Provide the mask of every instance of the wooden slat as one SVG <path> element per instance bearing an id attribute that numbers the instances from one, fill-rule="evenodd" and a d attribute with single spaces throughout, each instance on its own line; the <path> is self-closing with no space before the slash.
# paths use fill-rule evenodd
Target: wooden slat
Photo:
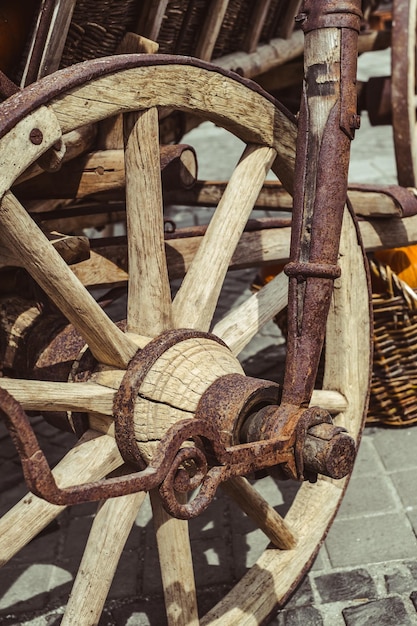
<path id="1" fill-rule="evenodd" d="M 283 38 L 286 39 L 291 35 L 294 30 L 295 24 L 295 18 L 302 4 L 302 0 L 288 0 L 286 4 L 287 4 L 286 12 L 284 14 L 280 19 L 278 35 Z"/>
<path id="2" fill-rule="evenodd" d="M 201 30 L 195 52 L 195 56 L 203 60 L 210 61 L 227 9 L 230 0 L 211 0 L 208 10 L 207 15 Z"/>
<path id="3" fill-rule="evenodd" d="M 250 20 L 250 27 L 243 43 L 242 48 L 245 52 L 251 53 L 256 50 L 262 31 L 272 0 L 258 0 L 254 5 Z"/>
<path id="4" fill-rule="evenodd" d="M 247 147 L 229 182 L 228 186 L 211 221 L 201 245 L 173 302 L 173 312 L 175 324 L 179 327 L 197 328 L 208 330 L 215 309 L 222 285 L 229 263 L 257 197 L 261 189 L 267 173 L 276 155 L 274 149 L 252 145 Z"/>
<path id="5" fill-rule="evenodd" d="M 283 271 L 256 293 L 246 300 L 215 325 L 212 332 L 224 340 L 235 355 L 239 354 L 243 349 L 262 327 L 266 322 L 270 320 L 287 305 L 288 297 L 288 279 Z"/>
<path id="6" fill-rule="evenodd" d="M 188 521 L 172 518 L 164 509 L 158 491 L 150 492 L 160 565 L 163 584 L 168 626 L 198 626 L 199 623 L 192 557 L 188 531 Z"/>
<path id="7" fill-rule="evenodd" d="M 136 32 L 152 40 L 157 40 L 162 23 L 163 18 L 168 4 L 168 0 L 159 0 L 156 2 L 153 0 L 145 0 L 143 5 L 138 23 L 135 29 Z"/>
<path id="8" fill-rule="evenodd" d="M 45 236 L 35 225 L 23 207 L 11 193 L 7 192 L 4 197 L 0 209 L 1 237 L 4 245 L 10 248 L 22 258 L 23 265 L 61 311 L 78 329 L 99 361 L 121 367 L 125 367 L 137 350 L 135 346 L 124 333 L 117 328 L 88 292 L 84 288 Z"/>
<path id="9" fill-rule="evenodd" d="M 98 623 L 109 590 L 123 549 L 141 506 L 146 496 L 146 492 L 140 492 L 129 495 L 111 499 L 102 502 L 95 516 L 83 556 L 61 624 L 63 626 L 87 626 Z"/>
<path id="10" fill-rule="evenodd" d="M 285 521 L 275 510 L 251 485 L 245 477 L 235 477 L 222 484 L 222 488 L 255 523 L 275 546 L 281 549 L 286 550 L 294 548 L 296 544 L 296 538 L 290 528 Z"/>
<path id="11" fill-rule="evenodd" d="M 56 71 L 59 67 L 60 63 L 76 0 L 55 0 L 51 17 L 48 27 L 44 35 L 44 42 L 42 48 L 42 54 L 38 60 L 33 57 L 35 41 L 40 34 L 38 30 L 44 6 L 48 2 L 44 0 L 41 5 L 39 12 L 39 19 L 35 29 L 22 78 L 21 86 L 25 86 L 28 82 L 32 82 Z"/>
<path id="12" fill-rule="evenodd" d="M 239 269 L 252 267 L 266 263 L 283 262 L 288 260 L 291 233 L 290 228 L 280 228 L 244 233 L 241 238 L 231 259 L 230 269 Z M 417 243 L 417 216 L 402 219 L 382 220 L 378 219 L 361 221 L 359 226 L 366 251 L 405 246 Z M 113 284 L 119 284 L 127 281 L 128 275 L 125 268 L 121 267 L 118 259 L 122 258 L 125 253 L 125 245 L 99 248 L 92 251 L 90 260 L 77 264 L 71 268 L 81 282 L 87 285 L 96 285 L 109 286 Z M 166 241 L 168 266 L 171 278 L 182 278 L 189 267 L 202 241 L 202 236 Z M 6 253 L 0 256 L 0 266 L 13 264 L 11 256 Z"/>
<path id="13" fill-rule="evenodd" d="M 125 159 L 126 175 L 126 202 L 129 268 L 129 283 L 127 321 L 127 331 L 150 336 L 155 336 L 172 327 L 171 314 L 171 295 L 165 254 L 162 187 L 160 168 L 160 155 L 158 125 L 158 113 L 156 108 L 152 108 L 139 114 L 134 114 L 136 121 L 129 133 L 126 145 Z"/>

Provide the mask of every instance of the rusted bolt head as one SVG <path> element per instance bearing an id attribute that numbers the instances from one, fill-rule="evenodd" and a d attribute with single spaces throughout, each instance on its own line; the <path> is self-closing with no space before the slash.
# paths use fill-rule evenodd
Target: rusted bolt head
<path id="1" fill-rule="evenodd" d="M 352 129 L 357 130 L 359 129 L 361 124 L 361 120 L 360 115 L 354 114 L 351 119 L 351 124 L 350 124 Z"/>
<path id="2" fill-rule="evenodd" d="M 307 13 L 303 12 L 302 12 L 297 15 L 296 14 L 295 21 L 297 23 L 302 23 L 306 21 L 308 17 Z"/>
<path id="3" fill-rule="evenodd" d="M 42 131 L 38 128 L 33 128 L 30 133 L 29 137 L 31 142 L 35 145 L 39 145 L 42 143 L 43 139 L 43 135 Z"/>

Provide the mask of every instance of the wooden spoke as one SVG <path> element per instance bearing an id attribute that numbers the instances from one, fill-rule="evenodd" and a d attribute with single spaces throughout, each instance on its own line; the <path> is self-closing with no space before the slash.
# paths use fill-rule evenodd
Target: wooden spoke
<path id="1" fill-rule="evenodd" d="M 126 120 L 133 128 L 129 129 L 126 145 L 125 159 L 126 175 L 126 198 L 128 241 L 129 275 L 129 289 L 127 319 L 128 331 L 150 336 L 155 336 L 171 327 L 171 295 L 165 254 L 164 237 L 163 204 L 160 169 L 160 155 L 158 125 L 158 113 L 156 108 L 152 108 Z"/>
<path id="2" fill-rule="evenodd" d="M 2 377 L 0 381 L 0 387 L 7 390 L 22 406 L 27 411 L 65 411 L 94 412 L 105 415 L 113 415 L 113 405 L 115 390 L 99 384 L 89 383 L 70 384 L 58 382 L 17 379 Z"/>
<path id="3" fill-rule="evenodd" d="M 208 228 L 202 243 L 173 302 L 174 319 L 176 327 L 198 328 L 202 330 L 208 330 L 214 313 L 221 287 L 234 251 L 261 189 L 266 175 L 276 156 L 275 150 L 265 147 L 251 145 L 246 148 L 240 161 L 232 176 Z"/>
<path id="4" fill-rule="evenodd" d="M 140 508 L 146 496 L 145 491 L 134 494 L 111 499 L 101 503 L 95 516 L 86 547 L 62 622 L 63 626 L 85 626 L 98 623 L 101 613 L 116 570 L 119 559 Z"/>
<path id="5" fill-rule="evenodd" d="M 256 293 L 238 307 L 232 311 L 224 318 L 214 326 L 213 333 L 217 335 L 224 340 L 235 355 L 239 354 L 243 349 L 262 327 L 266 322 L 270 320 L 287 305 L 288 295 L 288 279 L 284 273 L 280 273 Z"/>
<path id="6" fill-rule="evenodd" d="M 19 254 L 23 265 L 61 311 L 78 329 L 99 361 L 124 368 L 137 350 L 132 341 L 118 329 L 84 288 L 40 230 L 36 227 L 24 208 L 11 193 L 7 192 L 4 197 L 0 208 L 1 236 L 3 244 Z"/>
<path id="7" fill-rule="evenodd" d="M 123 462 L 114 439 L 107 435 L 102 435 L 93 431 L 88 431 L 73 449 L 72 448 L 54 469 L 53 473 L 58 485 L 62 488 L 77 484 L 98 480 L 122 465 Z M 4 564 L 9 560 L 55 518 L 66 507 L 48 503 L 30 492 L 0 519 L 0 565 Z"/>
<path id="8" fill-rule="evenodd" d="M 164 509 L 158 491 L 151 491 L 151 499 L 161 572 L 164 589 L 168 626 L 197 626 L 199 622 L 198 617 L 196 593 L 187 521 L 175 519 L 168 515 Z"/>
<path id="9" fill-rule="evenodd" d="M 297 542 L 295 535 L 285 521 L 251 485 L 244 477 L 236 477 L 222 484 L 223 490 L 234 500 L 247 515 L 253 519 L 258 526 L 275 546 L 284 550 L 294 548 Z"/>

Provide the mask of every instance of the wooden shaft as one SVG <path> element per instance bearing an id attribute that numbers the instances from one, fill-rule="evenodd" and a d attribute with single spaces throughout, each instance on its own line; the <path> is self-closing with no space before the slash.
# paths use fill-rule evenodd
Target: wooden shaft
<path id="1" fill-rule="evenodd" d="M 296 544 L 296 538 L 290 528 L 285 521 L 251 485 L 244 477 L 236 477 L 222 484 L 222 488 L 255 523 L 265 534 L 272 543 L 277 547 L 285 550 L 294 548 Z"/>
<path id="2" fill-rule="evenodd" d="M 346 197 L 351 134 L 354 126 L 354 113 L 350 116 L 348 129 L 342 126 L 353 106 L 353 79 L 356 62 L 347 55 L 355 50 L 352 43 L 358 35 L 352 30 L 337 28 L 321 28 L 307 33 L 305 44 L 305 62 L 306 76 L 300 113 L 299 133 L 297 143 L 293 221 L 291 241 L 291 260 L 294 273 L 290 275 L 288 313 L 287 356 L 282 403 L 297 406 L 308 406 L 314 385 L 325 332 L 325 322 L 331 301 L 333 282 L 337 275 L 337 262 L 343 213 Z M 316 272 L 318 267 L 326 268 L 323 274 Z M 329 176 L 329 163 L 334 170 Z"/>
<path id="3" fill-rule="evenodd" d="M 95 516 L 77 576 L 73 586 L 61 624 L 63 626 L 88 626 L 98 623 L 123 549 L 141 506 L 146 496 L 145 491 L 129 495 L 107 500 L 101 503 Z"/>
<path id="4" fill-rule="evenodd" d="M 174 322 L 177 327 L 196 328 L 208 330 L 212 319 L 220 292 L 230 261 L 269 169 L 276 155 L 275 149 L 251 145 L 246 148 L 242 157 L 230 180 L 226 190 L 212 219 L 202 243 L 173 302 L 173 310 Z"/>
<path id="5" fill-rule="evenodd" d="M 163 508 L 159 493 L 157 490 L 150 492 L 156 536 L 157 541 L 167 616 L 168 626 L 198 626 L 199 622 L 192 556 L 187 521 L 173 518 Z"/>
<path id="6" fill-rule="evenodd" d="M 160 169 L 160 155 L 158 125 L 158 113 L 155 107 L 137 114 L 130 114 L 134 117 L 128 121 L 133 127 L 126 127 L 127 137 L 125 157 L 126 177 L 126 199 L 129 269 L 129 285 L 127 319 L 127 331 L 149 336 L 155 336 L 172 327 L 171 314 L 171 293 L 165 254 L 162 187 Z"/>

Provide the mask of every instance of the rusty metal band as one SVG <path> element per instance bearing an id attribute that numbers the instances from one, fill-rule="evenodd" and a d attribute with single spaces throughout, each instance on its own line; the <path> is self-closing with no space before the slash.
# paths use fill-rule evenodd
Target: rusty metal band
<path id="1" fill-rule="evenodd" d="M 413 190 L 408 188 L 395 185 L 382 185 L 360 184 L 349 185 L 349 190 L 355 191 L 372 192 L 389 196 L 393 201 L 398 211 L 399 217 L 411 217 L 417 214 L 417 196 Z"/>
<path id="2" fill-rule="evenodd" d="M 362 13 L 360 0 L 304 0 L 303 8 L 296 19 L 305 33 L 324 28 L 347 28 L 355 31 L 359 33 L 360 31 L 363 14 Z"/>
<path id="3" fill-rule="evenodd" d="M 341 273 L 340 267 L 336 265 L 325 263 L 315 263 L 289 262 L 284 268 L 285 274 L 290 277 L 296 277 L 299 282 L 305 280 L 310 277 L 335 279 L 340 277 Z"/>
<path id="4" fill-rule="evenodd" d="M 12 81 L 0 70 L 0 97 L 4 98 L 8 98 L 16 93 L 20 91 L 20 88 Z"/>
<path id="5" fill-rule="evenodd" d="M 53 99 L 61 96 L 69 91 L 101 77 L 133 68 L 174 65 L 195 67 L 220 74 L 244 85 L 252 91 L 256 92 L 274 104 L 287 118 L 296 124 L 296 118 L 275 98 L 256 83 L 232 72 L 203 61 L 189 57 L 169 55 L 126 54 L 89 60 L 58 71 L 35 82 L 21 90 L 2 104 L 0 120 L 0 138 L 8 132 L 20 121 L 41 105 L 45 105 Z"/>
<path id="6" fill-rule="evenodd" d="M 146 465 L 137 446 L 134 429 L 134 408 L 142 383 L 154 364 L 167 350 L 181 342 L 194 338 L 204 338 L 215 342 L 227 348 L 226 344 L 220 339 L 214 335 L 195 330 L 182 329 L 167 331 L 153 340 L 142 349 L 138 351 L 129 364 L 113 403 L 113 414 L 115 422 L 115 438 L 121 454 L 125 461 L 143 469 Z"/>

